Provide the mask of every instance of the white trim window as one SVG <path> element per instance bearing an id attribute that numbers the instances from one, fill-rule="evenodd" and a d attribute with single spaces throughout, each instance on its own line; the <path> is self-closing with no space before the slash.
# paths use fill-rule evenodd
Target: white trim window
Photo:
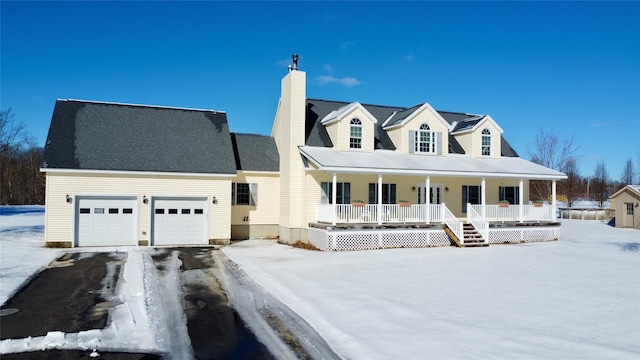
<path id="1" fill-rule="evenodd" d="M 426 124 L 422 124 L 419 131 L 416 131 L 415 148 L 415 153 L 435 153 L 435 149 L 436 141 L 434 132 L 430 131 L 430 127 Z"/>
<path id="2" fill-rule="evenodd" d="M 483 129 L 482 133 L 481 144 L 481 152 L 482 156 L 491 156 L 491 133 L 489 129 Z"/>
<path id="3" fill-rule="evenodd" d="M 259 186 L 255 183 L 232 183 L 232 205 L 242 205 L 257 206 L 257 201 L 258 192 L 257 188 Z"/>
<path id="4" fill-rule="evenodd" d="M 362 149 L 362 122 L 357 118 L 353 118 L 350 123 L 350 130 L 349 147 L 352 149 Z"/>
<path id="5" fill-rule="evenodd" d="M 423 123 L 418 130 L 409 130 L 409 153 L 430 154 L 442 155 L 442 133 L 432 131 L 427 123 Z"/>

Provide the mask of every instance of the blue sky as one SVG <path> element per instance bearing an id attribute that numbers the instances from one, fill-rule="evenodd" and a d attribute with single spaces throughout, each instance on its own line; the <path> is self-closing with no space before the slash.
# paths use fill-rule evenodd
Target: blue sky
<path id="1" fill-rule="evenodd" d="M 553 131 L 562 138 L 574 137 L 579 149 L 581 175 L 592 175 L 597 162 L 604 159 L 611 179 L 619 179 L 625 160 L 640 161 L 640 2 L 190 2 L 0 2 L 1 20 L 1 109 L 11 109 L 43 146 L 56 98 L 67 98 L 223 110 L 227 112 L 231 132 L 270 134 L 279 95 L 280 79 L 285 75 L 293 53 L 300 54 L 299 68 L 307 72 L 307 97 L 406 107 L 425 102 L 440 110 L 492 115 L 504 130 L 504 135 L 522 157 L 529 158 L 526 150 L 539 130 Z"/>

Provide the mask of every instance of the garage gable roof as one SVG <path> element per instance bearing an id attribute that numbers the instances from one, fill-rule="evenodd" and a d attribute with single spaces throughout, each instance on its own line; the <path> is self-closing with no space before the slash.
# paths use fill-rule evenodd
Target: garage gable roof
<path id="1" fill-rule="evenodd" d="M 42 166 L 43 170 L 52 169 L 158 172 L 193 173 L 198 174 L 236 174 L 236 166 L 225 112 L 202 110 L 75 100 L 57 100 L 55 106 L 45 147 Z"/>

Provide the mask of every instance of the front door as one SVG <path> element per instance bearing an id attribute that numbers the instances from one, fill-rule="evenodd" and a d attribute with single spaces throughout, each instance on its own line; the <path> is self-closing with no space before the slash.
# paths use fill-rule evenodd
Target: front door
<path id="1" fill-rule="evenodd" d="M 430 193 L 430 204 L 441 204 L 442 200 L 442 194 L 443 184 L 431 184 Z M 422 183 L 417 185 L 417 202 L 420 204 L 425 204 L 426 200 L 425 196 L 426 196 L 426 183 Z"/>
<path id="2" fill-rule="evenodd" d="M 634 227 L 634 204 L 632 203 L 625 203 L 625 207 L 622 209 L 625 211 L 623 215 L 623 227 Z"/>

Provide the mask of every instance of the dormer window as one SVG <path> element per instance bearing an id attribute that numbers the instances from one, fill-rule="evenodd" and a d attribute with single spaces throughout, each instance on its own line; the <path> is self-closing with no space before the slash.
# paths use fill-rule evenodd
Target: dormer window
<path id="1" fill-rule="evenodd" d="M 482 133 L 481 146 L 481 152 L 482 156 L 490 156 L 491 154 L 491 134 L 490 130 L 486 129 L 483 129 Z"/>
<path id="2" fill-rule="evenodd" d="M 435 133 L 430 130 L 429 124 L 422 124 L 419 130 L 415 132 L 415 153 L 435 153 L 436 149 L 436 137 Z"/>
<path id="3" fill-rule="evenodd" d="M 349 145 L 351 149 L 362 149 L 362 122 L 357 118 L 353 118 L 350 123 L 350 136 Z"/>

